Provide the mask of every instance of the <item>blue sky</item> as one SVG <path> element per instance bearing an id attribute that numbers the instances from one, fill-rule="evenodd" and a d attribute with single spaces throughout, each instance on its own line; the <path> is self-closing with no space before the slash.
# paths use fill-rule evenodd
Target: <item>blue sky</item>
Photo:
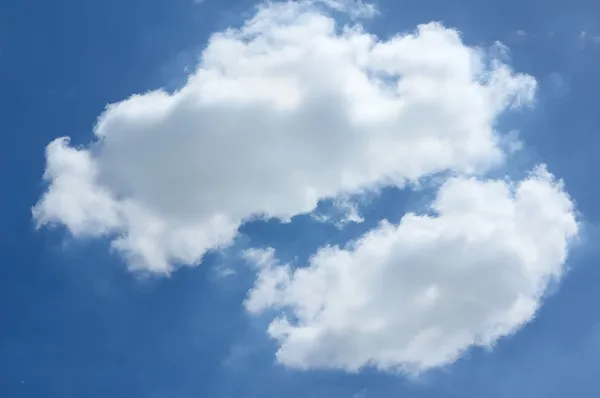
<path id="1" fill-rule="evenodd" d="M 3 189 L 0 195 L 0 259 L 0 395 L 10 397 L 190 397 L 194 396 L 295 397 L 534 397 L 593 396 L 600 387 L 600 323 L 594 304 L 600 297 L 596 287 L 600 274 L 595 243 L 599 212 L 597 136 L 600 114 L 596 111 L 599 80 L 595 67 L 600 59 L 600 6 L 588 1 L 507 2 L 492 4 L 473 0 L 453 1 L 377 2 L 379 15 L 362 23 L 366 30 L 383 38 L 414 30 L 418 24 L 438 21 L 461 32 L 464 44 L 488 48 L 499 40 L 510 49 L 509 63 L 515 71 L 533 76 L 539 85 L 533 106 L 500 117 L 502 130 L 518 129 L 525 148 L 494 173 L 518 179 L 535 164 L 546 163 L 550 172 L 564 181 L 584 224 L 580 242 L 570 250 L 564 278 L 549 290 L 534 318 L 514 334 L 497 339 L 492 349 L 471 348 L 454 363 L 433 369 L 417 378 L 368 368 L 355 372 L 333 369 L 298 370 L 275 361 L 278 345 L 265 331 L 273 318 L 269 313 L 253 315 L 242 306 L 256 279 L 256 268 L 239 259 L 238 252 L 248 248 L 274 247 L 281 261 L 304 263 L 321 247 L 358 238 L 384 218 L 396 223 L 405 212 L 422 209 L 434 193 L 428 191 L 386 189 L 359 205 L 364 222 L 340 227 L 302 215 L 285 224 L 277 220 L 248 222 L 241 226 L 234 245 L 221 254 L 209 252 L 199 266 L 178 268 L 168 276 L 141 275 L 128 269 L 128 259 L 109 247 L 109 236 L 73 238 L 65 227 L 35 229 L 31 209 L 47 189 L 42 179 L 45 168 L 44 147 L 57 137 L 69 136 L 74 147 L 94 141 L 93 128 L 105 106 L 163 86 L 171 91 L 183 86 L 211 34 L 239 25 L 254 14 L 255 1 L 242 0 L 194 2 L 186 0 L 76 2 L 72 0 L 0 2 L 0 158 Z"/>

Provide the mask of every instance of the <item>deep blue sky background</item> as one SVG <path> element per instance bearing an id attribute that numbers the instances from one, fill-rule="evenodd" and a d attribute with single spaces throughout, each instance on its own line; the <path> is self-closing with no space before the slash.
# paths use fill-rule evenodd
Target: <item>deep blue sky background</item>
<path id="1" fill-rule="evenodd" d="M 506 120 L 507 126 L 519 126 L 529 152 L 519 157 L 520 172 L 539 160 L 547 162 L 551 171 L 565 180 L 588 225 L 588 239 L 570 260 L 571 271 L 558 290 L 547 300 L 537 319 L 514 337 L 503 340 L 493 352 L 473 352 L 453 366 L 415 381 L 368 372 L 356 376 L 333 372 L 294 372 L 273 365 L 274 346 L 265 338 L 265 320 L 246 317 L 240 305 L 252 281 L 252 270 L 232 259 L 211 256 L 202 267 L 177 271 L 170 279 L 140 280 L 128 272 L 118 258 L 111 257 L 102 243 L 73 243 L 58 231 L 34 231 L 29 210 L 42 191 L 43 153 L 45 145 L 56 136 L 70 135 L 77 144 L 90 141 L 94 121 L 106 104 L 157 87 L 177 88 L 211 32 L 240 23 L 255 1 L 245 0 L 209 0 L 199 5 L 190 0 L 128 0 L 80 1 L 0 0 L 0 397 L 88 398 L 231 397 L 521 397 L 596 397 L 600 389 L 600 315 L 597 309 L 600 253 L 595 250 L 595 227 L 600 220 L 600 156 L 598 94 L 600 87 L 600 45 L 580 38 L 581 31 L 600 36 L 600 3 L 590 0 L 533 0 L 496 2 L 476 0 L 379 1 L 380 16 L 368 24 L 370 30 L 383 35 L 414 29 L 417 23 L 439 20 L 462 31 L 467 43 L 487 46 L 499 39 L 511 48 L 514 68 L 534 75 L 541 84 L 537 108 Z M 290 225 L 263 222 L 243 227 L 246 243 L 276 245 L 282 255 L 308 255 L 323 242 L 341 242 L 367 228 L 369 224 L 341 231 L 303 219 Z M 419 200 L 406 193 L 388 192 L 366 209 L 370 224 L 383 217 L 395 219 Z M 222 277 L 223 266 L 236 268 L 235 276 Z"/>

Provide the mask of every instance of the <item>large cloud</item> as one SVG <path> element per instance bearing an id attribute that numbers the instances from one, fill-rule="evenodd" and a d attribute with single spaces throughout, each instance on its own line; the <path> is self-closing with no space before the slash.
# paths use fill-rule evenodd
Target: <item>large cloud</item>
<path id="1" fill-rule="evenodd" d="M 326 11 L 327 7 L 357 18 L 375 15 L 373 6 L 356 0 L 309 0 L 264 4 L 243 26 L 212 35 L 195 71 L 178 92 L 151 91 L 108 106 L 94 127 L 97 140 L 84 147 L 73 147 L 66 136 L 49 143 L 46 153 L 46 192 L 32 210 L 38 225 L 60 224 L 76 236 L 108 237 L 133 269 L 169 274 L 177 265 L 197 265 L 206 251 L 231 244 L 240 225 L 254 217 L 275 217 L 286 220 L 298 214 L 312 212 L 320 200 L 331 199 L 355 221 L 362 220 L 346 198 L 386 186 L 400 187 L 437 173 L 454 176 L 442 184 L 429 214 L 406 214 L 397 226 L 386 222 L 344 247 L 321 248 L 302 269 L 279 263 L 273 250 L 249 250 L 246 257 L 260 265 L 258 278 L 245 303 L 249 312 L 276 311 L 268 333 L 280 343 L 277 360 L 292 367 L 358 369 L 364 366 L 419 371 L 451 363 L 471 346 L 491 346 L 500 338 L 514 332 L 534 317 L 549 283 L 561 277 L 571 241 L 579 234 L 574 205 L 560 183 L 541 165 L 522 181 L 484 180 L 485 172 L 504 163 L 506 150 L 516 147 L 512 136 L 495 131 L 501 113 L 533 102 L 536 82 L 531 76 L 516 74 L 492 54 L 506 55 L 507 48 L 489 52 L 463 44 L 458 33 L 435 22 L 419 26 L 414 33 L 401 34 L 384 40 L 364 31 L 360 24 L 340 27 Z"/>
<path id="2" fill-rule="evenodd" d="M 311 259 L 308 267 L 295 269 L 277 264 L 273 250 L 247 252 L 247 257 L 261 266 L 259 277 L 246 302 L 249 311 L 256 312 L 269 308 L 285 310 L 270 324 L 269 334 L 281 343 L 276 357 L 282 364 L 302 368 L 338 368 L 354 371 L 368 364 L 382 369 L 416 372 L 451 363 L 471 346 L 491 347 L 501 336 L 510 335 L 533 318 L 548 284 L 561 276 L 569 244 L 579 233 L 573 204 L 560 183 L 555 181 L 545 168 L 539 167 L 526 180 L 516 183 L 504 181 L 483 181 L 472 178 L 452 178 L 443 185 L 431 207 L 432 215 L 406 214 L 397 226 L 385 222 L 345 248 L 329 247 L 320 249 Z"/>
<path id="3" fill-rule="evenodd" d="M 505 109 L 531 102 L 535 89 L 535 79 L 516 73 L 481 50 L 464 45 L 457 32 L 434 23 L 419 26 L 415 32 L 381 40 L 357 26 L 336 26 L 335 20 L 309 2 L 265 4 L 241 27 L 212 35 L 195 72 L 178 92 L 152 91 L 108 106 L 95 127 L 97 141 L 83 148 L 70 147 L 68 138 L 60 138 L 47 146 L 46 192 L 32 211 L 38 225 L 63 224 L 75 236 L 108 236 L 133 268 L 168 273 L 178 264 L 197 264 L 208 249 L 229 245 L 242 222 L 258 215 L 283 218 L 312 211 L 319 200 L 354 194 L 388 185 L 399 186 L 436 172 L 479 173 L 503 162 L 501 140 L 494 130 L 496 120 Z M 352 1 L 325 1 L 347 11 Z M 359 3 L 358 15 L 369 8 Z"/>

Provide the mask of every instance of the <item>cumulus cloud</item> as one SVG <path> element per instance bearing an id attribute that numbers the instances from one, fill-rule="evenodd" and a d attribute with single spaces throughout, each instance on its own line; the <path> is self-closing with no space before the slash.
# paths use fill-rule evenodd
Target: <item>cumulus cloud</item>
<path id="1" fill-rule="evenodd" d="M 383 40 L 365 31 L 360 24 L 341 26 L 321 8 L 307 1 L 264 4 L 243 26 L 212 34 L 196 69 L 183 87 L 172 94 L 158 89 L 108 106 L 95 125 L 96 140 L 85 147 L 72 147 L 66 137 L 58 138 L 47 146 L 46 191 L 32 210 L 38 225 L 63 225 L 75 236 L 108 237 L 133 269 L 167 273 L 177 266 L 198 264 L 207 250 L 230 245 L 242 223 L 254 217 L 275 217 L 286 220 L 297 214 L 313 212 L 319 200 L 344 197 L 390 185 L 399 187 L 439 171 L 475 175 L 503 163 L 502 139 L 494 129 L 498 116 L 508 109 L 532 102 L 537 82 L 532 77 L 516 73 L 483 50 L 465 45 L 456 31 L 435 23 L 421 25 L 413 32 Z M 370 7 L 361 2 L 330 0 L 324 3 L 344 12 L 363 12 Z"/>
<path id="2" fill-rule="evenodd" d="M 248 311 L 257 312 L 267 309 L 284 310 L 269 326 L 268 333 L 280 343 L 277 360 L 288 366 L 302 368 L 337 368 L 354 371 L 368 365 L 381 369 L 417 372 L 451 363 L 471 346 L 491 347 L 500 337 L 512 334 L 534 317 L 548 284 L 561 276 L 569 245 L 579 231 L 573 204 L 560 182 L 542 167 L 537 167 L 526 180 L 514 183 L 503 180 L 485 180 L 463 177 L 451 178 L 441 187 L 428 215 L 406 214 L 397 226 L 384 222 L 344 248 L 326 247 L 319 250 L 305 267 L 295 269 L 288 265 L 278 264 L 273 250 L 251 250 L 246 253 L 247 258 L 260 266 L 259 276 L 245 303 Z"/>
<path id="3" fill-rule="evenodd" d="M 457 31 L 434 22 L 418 26 L 415 31 L 383 39 L 367 32 L 359 20 L 377 14 L 373 5 L 359 0 L 308 0 L 265 3 L 240 27 L 212 34 L 188 82 L 173 93 L 157 89 L 107 106 L 94 127 L 95 140 L 82 147 L 72 147 L 68 137 L 60 137 L 47 145 L 45 179 L 48 188 L 31 211 L 38 226 L 62 225 L 75 237 L 105 237 L 133 269 L 167 274 L 180 265 L 198 265 L 208 250 L 230 246 L 241 224 L 259 216 L 289 220 L 295 215 L 312 213 L 314 218 L 340 226 L 363 220 L 351 198 L 389 186 L 400 188 L 439 173 L 444 177 L 428 214 L 406 214 L 397 225 L 385 222 L 344 247 L 323 247 L 301 268 L 279 263 L 274 249 L 246 251 L 245 257 L 259 266 L 256 283 L 244 304 L 249 312 L 275 311 L 268 332 L 279 344 L 277 359 L 287 366 L 303 368 L 335 368 L 355 371 L 365 366 L 416 372 L 451 363 L 471 346 L 491 347 L 502 336 L 510 335 L 534 317 L 549 283 L 561 277 L 571 241 L 579 235 L 574 205 L 560 183 L 541 165 L 522 181 L 485 180 L 488 170 L 500 167 L 512 151 L 522 148 L 515 132 L 497 132 L 498 119 L 505 111 L 533 104 L 536 85 L 534 77 L 513 72 L 507 64 L 509 48 L 497 42 L 489 50 L 466 45 Z M 332 200 L 334 215 L 313 214 L 320 200 Z M 330 15 L 331 11 L 348 13 L 355 22 L 342 26 Z"/>

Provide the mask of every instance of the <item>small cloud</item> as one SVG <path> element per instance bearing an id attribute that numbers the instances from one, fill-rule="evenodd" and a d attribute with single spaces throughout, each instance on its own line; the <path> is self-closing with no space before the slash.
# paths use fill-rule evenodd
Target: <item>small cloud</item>
<path id="1" fill-rule="evenodd" d="M 229 277 L 237 275 L 234 269 L 230 268 L 219 267 L 217 271 L 217 275 L 222 278 L 225 278 Z"/>
<path id="2" fill-rule="evenodd" d="M 513 154 L 517 152 L 522 150 L 524 146 L 523 142 L 520 138 L 520 134 L 518 130 L 514 130 L 509 132 L 504 136 L 500 140 L 500 144 L 505 151 L 510 154 Z"/>
<path id="3" fill-rule="evenodd" d="M 337 11 L 346 13 L 352 18 L 360 19 L 361 18 L 371 18 L 377 15 L 379 12 L 374 4 L 366 2 L 366 3 L 362 0 L 319 0 L 316 2 L 320 1 L 324 4 L 332 9 Z"/>
<path id="4" fill-rule="evenodd" d="M 547 81 L 548 81 L 548 88 L 550 92 L 553 97 L 562 97 L 566 95 L 570 90 L 570 83 L 564 75 L 557 72 L 553 72 L 549 74 Z"/>
<path id="5" fill-rule="evenodd" d="M 600 35 L 596 34 L 591 34 L 584 30 L 580 32 L 579 37 L 580 42 L 583 48 L 584 47 L 588 44 L 588 43 L 594 45 L 600 45 Z"/>
<path id="6" fill-rule="evenodd" d="M 519 37 L 520 38 L 526 38 L 530 36 L 531 35 L 527 32 L 521 29 L 518 30 L 514 32 L 515 36 Z"/>
<path id="7" fill-rule="evenodd" d="M 357 392 L 352 395 L 352 398 L 366 398 L 368 397 L 367 390 L 365 389 L 363 389 Z"/>
<path id="8" fill-rule="evenodd" d="M 344 228 L 347 224 L 352 223 L 361 224 L 364 220 L 360 213 L 358 204 L 351 201 L 351 199 L 346 197 L 340 197 L 335 199 L 331 210 L 325 214 L 319 213 L 314 213 L 310 215 L 314 220 L 325 223 L 331 223 L 339 229 Z"/>

